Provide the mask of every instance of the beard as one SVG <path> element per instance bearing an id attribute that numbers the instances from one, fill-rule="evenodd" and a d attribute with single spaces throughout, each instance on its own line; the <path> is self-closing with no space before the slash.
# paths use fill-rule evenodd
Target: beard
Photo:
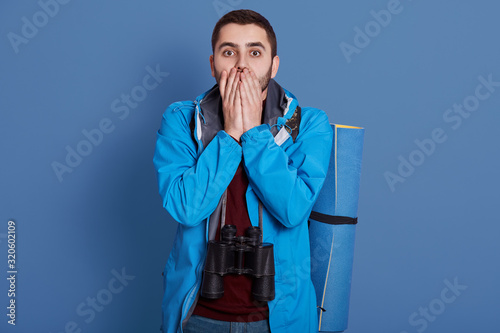
<path id="1" fill-rule="evenodd" d="M 258 78 L 259 82 L 261 86 L 262 92 L 266 90 L 267 89 L 271 78 L 272 72 L 272 66 L 270 66 L 268 72 L 262 77 Z"/>
<path id="2" fill-rule="evenodd" d="M 271 65 L 268 70 L 266 74 L 260 77 L 258 77 L 258 80 L 261 87 L 262 92 L 264 92 L 268 87 L 272 74 L 272 65 Z M 222 73 L 215 68 L 215 72 L 216 80 L 217 84 L 220 85 L 220 78 Z M 243 70 L 239 70 L 237 71 L 241 71 Z"/>

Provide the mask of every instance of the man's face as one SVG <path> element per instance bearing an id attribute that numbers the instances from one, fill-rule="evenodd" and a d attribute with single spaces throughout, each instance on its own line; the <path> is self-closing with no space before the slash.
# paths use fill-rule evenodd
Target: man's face
<path id="1" fill-rule="evenodd" d="M 224 70 L 229 72 L 233 67 L 240 70 L 247 68 L 256 74 L 263 92 L 266 90 L 270 79 L 275 77 L 279 66 L 279 56 L 272 58 L 271 47 L 265 30 L 257 25 L 253 24 L 242 25 L 231 23 L 222 27 L 214 49 L 214 54 L 210 56 L 210 60 L 212 75 L 219 85 L 221 75 Z"/>

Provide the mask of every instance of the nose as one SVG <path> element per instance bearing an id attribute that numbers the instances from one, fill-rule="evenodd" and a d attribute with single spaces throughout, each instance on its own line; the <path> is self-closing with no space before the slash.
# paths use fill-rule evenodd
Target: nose
<path id="1" fill-rule="evenodd" d="M 243 71 L 247 66 L 247 60 L 245 56 L 246 55 L 240 54 L 237 59 L 235 66 L 236 67 L 238 71 Z"/>

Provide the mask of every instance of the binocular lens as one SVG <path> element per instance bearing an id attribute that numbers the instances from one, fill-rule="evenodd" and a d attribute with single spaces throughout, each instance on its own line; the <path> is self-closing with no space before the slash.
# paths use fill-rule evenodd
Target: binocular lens
<path id="1" fill-rule="evenodd" d="M 222 241 L 227 242 L 232 242 L 234 239 L 236 235 L 237 230 L 235 225 L 224 225 L 221 230 L 221 237 Z"/>
<path id="2" fill-rule="evenodd" d="M 256 301 L 269 301 L 273 300 L 275 296 L 274 281 L 274 276 L 264 276 L 260 278 L 255 277 L 253 281 L 252 290 L 252 294 Z"/>
<path id="3" fill-rule="evenodd" d="M 222 297 L 224 293 L 223 277 L 217 274 L 205 272 L 202 284 L 201 296 L 210 299 L 218 299 Z"/>

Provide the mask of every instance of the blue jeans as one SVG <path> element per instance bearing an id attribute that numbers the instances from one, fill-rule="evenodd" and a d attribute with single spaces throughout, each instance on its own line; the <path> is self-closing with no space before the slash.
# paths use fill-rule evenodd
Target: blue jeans
<path id="1" fill-rule="evenodd" d="M 208 333 L 270 333 L 270 330 L 268 320 L 253 322 L 233 322 L 219 321 L 195 315 L 192 315 L 183 330 L 184 333 L 201 333 L 199 332 Z"/>

